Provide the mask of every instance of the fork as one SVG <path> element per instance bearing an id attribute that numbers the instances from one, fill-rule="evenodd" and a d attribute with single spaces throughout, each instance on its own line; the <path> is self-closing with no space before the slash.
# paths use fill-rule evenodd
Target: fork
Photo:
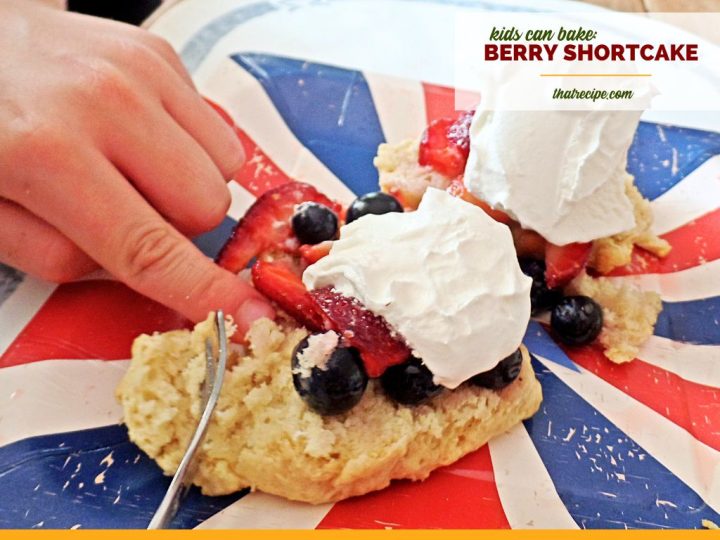
<path id="1" fill-rule="evenodd" d="M 187 494 L 192 483 L 193 474 L 197 464 L 196 459 L 197 451 L 204 438 L 221 390 L 227 361 L 227 345 L 223 311 L 217 310 L 214 322 L 218 344 L 218 358 L 214 355 L 213 344 L 208 337 L 205 342 L 206 372 L 201 389 L 201 407 L 203 411 L 198 424 L 174 476 L 163 499 L 148 525 L 148 529 L 160 529 L 167 528 L 176 515 L 183 500 Z"/>

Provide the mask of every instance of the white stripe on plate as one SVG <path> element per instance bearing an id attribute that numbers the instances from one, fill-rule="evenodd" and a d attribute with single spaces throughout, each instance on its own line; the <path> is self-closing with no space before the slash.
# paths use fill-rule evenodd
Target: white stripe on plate
<path id="1" fill-rule="evenodd" d="M 17 288 L 5 301 L 0 308 L 0 347 L 0 354 L 4 353 L 11 344 L 30 321 L 56 288 L 57 285 L 39 280 L 26 275 L 22 282 L 18 284 Z"/>
<path id="2" fill-rule="evenodd" d="M 275 108 L 259 82 L 251 75 L 230 59 L 226 59 L 219 63 L 214 72 L 204 80 L 200 86 L 200 91 L 225 109 L 235 121 L 281 169 L 293 179 L 310 183 L 330 197 L 346 204 L 352 201 L 356 196 L 329 169 L 298 141 Z"/>
<path id="3" fill-rule="evenodd" d="M 720 346 L 708 345 L 698 345 L 689 343 L 677 342 L 661 336 L 651 336 L 645 343 L 637 357 L 648 363 L 666 370 L 675 374 L 686 380 L 703 385 L 720 388 Z M 717 397 L 720 401 L 720 389 Z"/>
<path id="4" fill-rule="evenodd" d="M 524 426 L 520 423 L 503 435 L 490 440 L 489 447 L 497 489 L 502 503 L 503 509 L 512 529 L 575 529 L 579 528 L 558 495 L 552 480 Z"/>
<path id="5" fill-rule="evenodd" d="M 421 83 L 404 79 L 364 72 L 363 74 L 368 84 L 382 128 L 386 141 L 390 143 L 398 143 L 409 138 L 418 139 L 426 127 L 426 111 L 424 94 Z"/>
<path id="6" fill-rule="evenodd" d="M 708 160 L 678 183 L 651 203 L 654 217 L 652 229 L 654 233 L 659 235 L 671 231 L 720 207 L 720 154 Z"/>
<path id="7" fill-rule="evenodd" d="M 332 508 L 333 504 L 313 505 L 291 501 L 278 497 L 254 491 L 206 520 L 196 528 L 201 529 L 314 529 Z"/>
<path id="8" fill-rule="evenodd" d="M 720 258 L 694 267 L 675 272 L 659 274 L 646 274 L 612 277 L 608 278 L 614 282 L 638 286 L 640 289 L 655 291 L 665 300 L 671 302 L 691 301 L 720 296 Z"/>
<path id="9" fill-rule="evenodd" d="M 720 452 L 699 441 L 682 428 L 578 365 L 579 372 L 572 371 L 539 356 L 537 357 L 546 367 L 593 407 L 606 417 L 697 493 L 706 503 L 716 511 L 720 511 Z"/>
<path id="10" fill-rule="evenodd" d="M 0 369 L 0 446 L 30 437 L 104 426 L 118 423 L 121 418 L 121 407 L 114 399 L 114 391 L 128 365 L 128 360 L 110 361 L 88 360 L 47 360 Z"/>
<path id="11" fill-rule="evenodd" d="M 231 194 L 231 204 L 228 210 L 227 215 L 237 221 L 241 219 L 256 199 L 253 194 L 238 183 L 234 181 L 231 181 L 227 184 Z"/>

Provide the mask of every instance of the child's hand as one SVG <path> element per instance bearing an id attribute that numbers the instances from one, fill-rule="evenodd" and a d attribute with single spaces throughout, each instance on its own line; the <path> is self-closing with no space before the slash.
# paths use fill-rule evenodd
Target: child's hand
<path id="1" fill-rule="evenodd" d="M 36 2 L 0 0 L 0 260 L 44 279 L 61 282 L 78 278 L 99 265 L 133 288 L 197 321 L 204 318 L 210 310 L 221 308 L 237 318 L 242 332 L 253 319 L 274 314 L 266 300 L 238 277 L 217 267 L 184 237 L 209 230 L 223 219 L 231 199 L 225 182 L 241 164 L 245 156 L 235 134 L 199 96 L 176 54 L 164 40 L 131 26 L 41 7 Z"/>

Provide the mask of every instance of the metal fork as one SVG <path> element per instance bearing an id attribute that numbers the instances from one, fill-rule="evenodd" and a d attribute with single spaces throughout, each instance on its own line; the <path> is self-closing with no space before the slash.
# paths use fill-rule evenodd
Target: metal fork
<path id="1" fill-rule="evenodd" d="M 218 345 L 218 358 L 214 355 L 213 344 L 209 338 L 205 341 L 206 351 L 206 373 L 201 390 L 201 406 L 203 410 L 201 417 L 183 457 L 165 495 L 148 526 L 148 529 L 160 529 L 167 528 L 177 513 L 180 505 L 189 490 L 196 465 L 196 453 L 205 436 L 211 417 L 218 400 L 222 385 L 227 361 L 227 345 L 223 311 L 217 311 L 214 320 Z"/>

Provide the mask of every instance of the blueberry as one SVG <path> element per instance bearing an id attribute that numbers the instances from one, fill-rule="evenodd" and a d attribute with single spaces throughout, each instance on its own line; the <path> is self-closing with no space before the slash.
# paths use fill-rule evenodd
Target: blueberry
<path id="1" fill-rule="evenodd" d="M 600 333 L 603 323 L 603 315 L 602 308 L 592 299 L 586 296 L 568 296 L 559 301 L 552 311 L 551 318 L 551 326 L 561 341 L 571 345 L 584 345 L 593 341 Z"/>
<path id="2" fill-rule="evenodd" d="M 303 376 L 298 355 L 307 348 L 309 338 L 305 338 L 296 347 L 292 356 L 293 383 L 297 392 L 310 408 L 321 415 L 334 415 L 344 413 L 356 405 L 360 401 L 368 383 L 368 377 L 358 351 L 354 348 L 338 347 L 332 351 L 323 369 L 316 367 L 312 367 L 308 376 Z"/>
<path id="3" fill-rule="evenodd" d="M 522 272 L 532 278 L 531 297 L 532 315 L 551 308 L 559 301 L 562 296 L 561 292 L 557 289 L 552 289 L 548 288 L 545 279 L 546 266 L 544 261 L 531 258 L 521 257 L 519 261 Z"/>
<path id="4" fill-rule="evenodd" d="M 374 214 L 379 215 L 394 212 L 404 212 L 403 208 L 399 202 L 392 196 L 382 192 L 373 192 L 361 196 L 354 200 L 348 209 L 346 215 L 346 223 L 350 223 L 355 220 L 367 214 Z"/>
<path id="5" fill-rule="evenodd" d="M 470 379 L 470 383 L 477 386 L 494 390 L 499 390 L 505 387 L 514 381 L 518 376 L 521 370 L 522 362 L 522 354 L 519 348 L 513 353 L 499 362 L 493 369 L 479 374 Z"/>
<path id="6" fill-rule="evenodd" d="M 326 240 L 331 240 L 335 238 L 338 228 L 338 219 L 335 213 L 330 209 L 324 205 L 313 202 L 305 202 L 298 206 L 291 220 L 293 231 L 302 244 L 317 244 Z"/>
<path id="7" fill-rule="evenodd" d="M 388 396 L 399 403 L 406 405 L 416 405 L 424 403 L 441 392 L 444 388 L 433 383 L 433 375 L 425 365 L 419 359 L 412 357 L 406 362 L 387 368 L 380 380 L 382 387 Z"/>

